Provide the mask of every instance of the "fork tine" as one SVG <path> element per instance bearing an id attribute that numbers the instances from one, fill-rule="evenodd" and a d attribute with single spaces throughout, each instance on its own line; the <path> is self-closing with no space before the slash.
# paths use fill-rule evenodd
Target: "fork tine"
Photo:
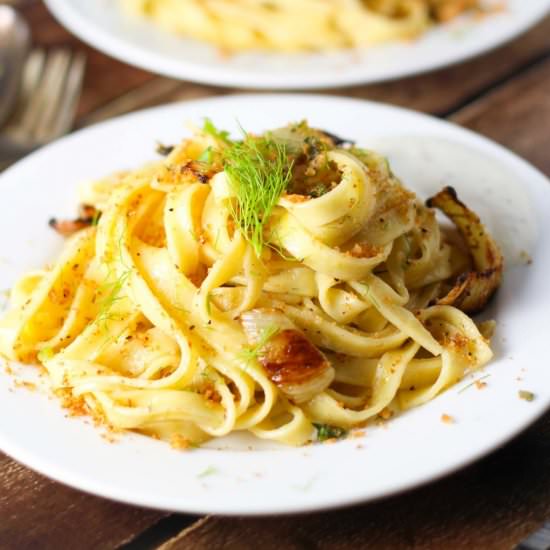
<path id="1" fill-rule="evenodd" d="M 35 92 L 41 77 L 44 67 L 46 55 L 44 49 L 33 49 L 29 55 L 25 63 L 23 71 L 20 93 L 15 111 L 13 115 L 10 119 L 7 128 L 10 133 L 17 129 L 22 125 L 24 114 L 28 107 L 30 99 Z"/>
<path id="2" fill-rule="evenodd" d="M 34 91 L 40 79 L 44 66 L 46 54 L 45 50 L 40 48 L 32 51 L 29 56 L 25 65 L 21 88 L 21 94 L 24 101 L 26 101 Z"/>
<path id="3" fill-rule="evenodd" d="M 27 106 L 22 116 L 22 119 L 18 129 L 18 133 L 21 138 L 29 141 L 35 139 L 36 130 L 41 120 L 43 110 L 48 102 L 48 97 L 51 79 L 59 74 L 58 68 L 60 59 L 58 49 L 51 52 L 47 53 L 42 71 L 39 79 L 32 94 L 29 98 Z"/>
<path id="4" fill-rule="evenodd" d="M 43 101 L 44 85 L 44 80 L 47 74 L 51 73 L 52 64 L 55 58 L 50 54 L 45 53 L 41 71 L 38 75 L 35 85 L 29 97 L 18 128 L 18 134 L 29 140 L 32 135 L 32 131 L 36 122 Z"/>
<path id="5" fill-rule="evenodd" d="M 68 72 L 65 89 L 62 95 L 62 100 L 58 105 L 58 109 L 55 115 L 55 120 L 52 124 L 49 139 L 53 139 L 66 133 L 71 129 L 74 119 L 82 87 L 83 78 L 85 73 L 86 59 L 86 55 L 82 52 L 78 52 L 73 55 Z"/>
<path id="6" fill-rule="evenodd" d="M 58 105 L 63 101 L 63 90 L 64 90 L 71 59 L 71 55 L 70 51 L 63 49 L 52 51 L 52 58 L 51 68 L 49 72 L 44 71 L 44 76 L 42 86 L 42 96 L 41 107 L 38 111 L 33 133 L 34 137 L 37 142 L 44 142 L 51 133 L 56 114 L 58 109 Z"/>

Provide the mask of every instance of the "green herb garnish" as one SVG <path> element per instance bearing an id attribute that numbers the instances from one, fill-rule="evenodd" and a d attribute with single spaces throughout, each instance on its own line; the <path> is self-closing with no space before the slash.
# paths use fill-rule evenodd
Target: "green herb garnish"
<path id="1" fill-rule="evenodd" d="M 46 347 L 39 351 L 37 355 L 38 360 L 42 363 L 43 363 L 48 360 L 52 359 L 55 354 L 54 350 L 50 347 Z"/>
<path id="2" fill-rule="evenodd" d="M 369 300 L 374 307 L 379 310 L 381 309 L 378 300 L 372 295 L 370 285 L 367 283 L 359 283 L 366 288 L 366 295 Z"/>
<path id="3" fill-rule="evenodd" d="M 325 424 L 314 423 L 313 424 L 317 431 L 317 440 L 321 442 L 331 439 L 340 439 L 346 437 L 348 433 L 345 429 L 338 427 Z"/>
<path id="4" fill-rule="evenodd" d="M 209 165 L 212 163 L 213 157 L 213 150 L 210 146 L 205 149 L 197 159 L 198 161 Z"/>
<path id="5" fill-rule="evenodd" d="M 99 222 L 100 216 L 101 218 L 102 213 L 100 210 L 96 210 L 92 218 L 91 223 L 92 226 L 97 226 Z"/>
<path id="6" fill-rule="evenodd" d="M 258 357 L 262 349 L 272 337 L 273 337 L 280 331 L 279 327 L 273 325 L 269 325 L 263 329 L 258 341 L 253 347 L 244 349 L 239 353 L 239 357 L 248 363 L 255 361 Z"/>
<path id="7" fill-rule="evenodd" d="M 213 382 L 216 380 L 212 375 L 213 374 L 209 371 L 205 369 L 206 370 L 201 371 L 200 375 L 206 380 Z"/>
<path id="8" fill-rule="evenodd" d="M 218 469 L 216 467 L 212 466 L 208 466 L 208 467 L 197 475 L 198 478 L 204 478 L 215 474 L 218 473 Z"/>
<path id="9" fill-rule="evenodd" d="M 96 318 L 97 323 L 105 322 L 113 319 L 111 311 L 115 303 L 125 298 L 125 296 L 121 294 L 123 289 L 130 277 L 132 270 L 128 269 L 121 274 L 118 278 L 113 281 L 108 280 L 100 287 L 100 291 L 109 293 L 100 303 L 100 307 L 98 315 Z"/>
<path id="10" fill-rule="evenodd" d="M 529 391 L 521 390 L 518 393 L 519 397 L 524 400 L 530 402 L 534 401 L 535 397 L 535 394 Z"/>
<path id="11" fill-rule="evenodd" d="M 111 311 L 114 304 L 127 297 L 121 294 L 129 279 L 132 273 L 132 268 L 125 263 L 122 252 L 122 241 L 126 232 L 124 230 L 118 240 L 118 251 L 121 265 L 126 269 L 114 280 L 110 280 L 112 276 L 112 271 L 109 272 L 105 282 L 99 289 L 100 293 L 107 294 L 103 300 L 99 303 L 99 312 L 95 320 L 96 323 L 105 323 L 113 318 Z"/>
<path id="12" fill-rule="evenodd" d="M 307 492 L 313 487 L 313 485 L 317 479 L 317 476 L 311 477 L 308 481 L 303 484 L 296 484 L 292 485 L 292 488 L 296 490 Z"/>
<path id="13" fill-rule="evenodd" d="M 324 195 L 330 191 L 331 191 L 331 187 L 329 185 L 322 183 L 320 183 L 316 185 L 308 192 L 308 195 L 314 198 L 318 198 Z"/>
<path id="14" fill-rule="evenodd" d="M 166 156 L 168 155 L 174 150 L 175 146 L 171 145 L 165 145 L 159 142 L 157 142 L 157 146 L 156 146 L 155 150 L 159 155 Z"/>
<path id="15" fill-rule="evenodd" d="M 475 380 L 459 390 L 458 393 L 460 394 L 462 393 L 471 387 L 481 382 L 490 376 L 490 374 L 487 374 Z"/>
<path id="16" fill-rule="evenodd" d="M 214 124 L 209 118 L 204 118 L 203 132 L 213 137 L 218 140 L 223 142 L 227 144 L 231 144 L 231 140 L 229 138 L 229 132 L 224 130 L 218 130 Z"/>
<path id="17" fill-rule="evenodd" d="M 242 142 L 234 143 L 224 152 L 225 170 L 229 178 L 230 185 L 237 201 L 230 206 L 232 216 L 246 239 L 250 242 L 258 257 L 260 257 L 265 241 L 263 232 L 273 210 L 281 195 L 289 185 L 292 174 L 292 163 L 289 163 L 284 145 L 273 140 L 269 135 L 258 138 L 247 135 Z"/>

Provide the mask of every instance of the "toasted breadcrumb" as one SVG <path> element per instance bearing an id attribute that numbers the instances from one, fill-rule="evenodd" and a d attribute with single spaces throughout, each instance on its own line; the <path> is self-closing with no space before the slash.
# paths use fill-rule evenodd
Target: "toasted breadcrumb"
<path id="1" fill-rule="evenodd" d="M 355 243 L 353 247 L 348 251 L 345 254 L 352 257 L 359 258 L 368 258 L 373 257 L 380 253 L 381 248 L 370 244 L 365 242 L 361 243 Z"/>
<path id="2" fill-rule="evenodd" d="M 113 432 L 109 431 L 106 432 L 102 433 L 101 432 L 101 437 L 106 441 L 109 443 L 115 443 L 119 441 L 118 439 L 114 437 Z"/>
<path id="3" fill-rule="evenodd" d="M 284 198 L 290 202 L 295 203 L 302 203 L 311 200 L 311 197 L 305 195 L 293 194 L 288 194 L 284 195 Z"/>
<path id="4" fill-rule="evenodd" d="M 185 451 L 190 449 L 192 446 L 191 442 L 186 438 L 180 434 L 175 433 L 171 436 L 170 440 L 170 444 L 173 449 Z"/>
<path id="5" fill-rule="evenodd" d="M 17 387 L 21 387 L 29 390 L 30 391 L 36 391 L 37 387 L 34 383 L 26 381 L 14 379 L 14 385 Z"/>

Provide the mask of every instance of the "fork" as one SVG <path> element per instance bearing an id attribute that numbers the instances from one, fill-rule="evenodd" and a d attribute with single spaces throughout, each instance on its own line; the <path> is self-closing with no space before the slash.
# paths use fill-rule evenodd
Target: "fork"
<path id="1" fill-rule="evenodd" d="M 81 52 L 74 53 L 65 48 L 55 48 L 46 52 L 44 49 L 36 49 L 31 52 L 25 64 L 22 77 L 20 97 L 15 111 L 0 134 L 0 170 L 39 147 L 67 133 L 72 127 L 81 90 L 85 67 L 85 54 Z"/>

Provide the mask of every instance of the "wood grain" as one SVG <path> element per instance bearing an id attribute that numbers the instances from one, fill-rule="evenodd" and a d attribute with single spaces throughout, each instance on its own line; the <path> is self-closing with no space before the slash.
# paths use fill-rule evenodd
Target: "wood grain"
<path id="1" fill-rule="evenodd" d="M 547 174 L 550 174 L 550 57 L 534 66 L 510 82 L 500 86 L 452 115 L 451 120 L 489 137 L 516 152 Z"/>
<path id="2" fill-rule="evenodd" d="M 120 504 L 88 495 L 61 485 L 31 471 L 0 453 L 0 548 L 12 548 L 16 549 L 37 548 L 44 550 L 64 548 L 92 549 L 103 548 L 113 548 L 122 544 L 157 522 L 166 515 L 161 512 L 148 511 Z"/>
<path id="3" fill-rule="evenodd" d="M 357 97 L 389 103 L 441 116 L 446 116 L 485 92 L 490 88 L 514 77 L 521 69 L 550 54 L 550 16 L 529 32 L 511 43 L 470 61 L 437 71 L 407 79 L 338 91 L 339 95 Z"/>

